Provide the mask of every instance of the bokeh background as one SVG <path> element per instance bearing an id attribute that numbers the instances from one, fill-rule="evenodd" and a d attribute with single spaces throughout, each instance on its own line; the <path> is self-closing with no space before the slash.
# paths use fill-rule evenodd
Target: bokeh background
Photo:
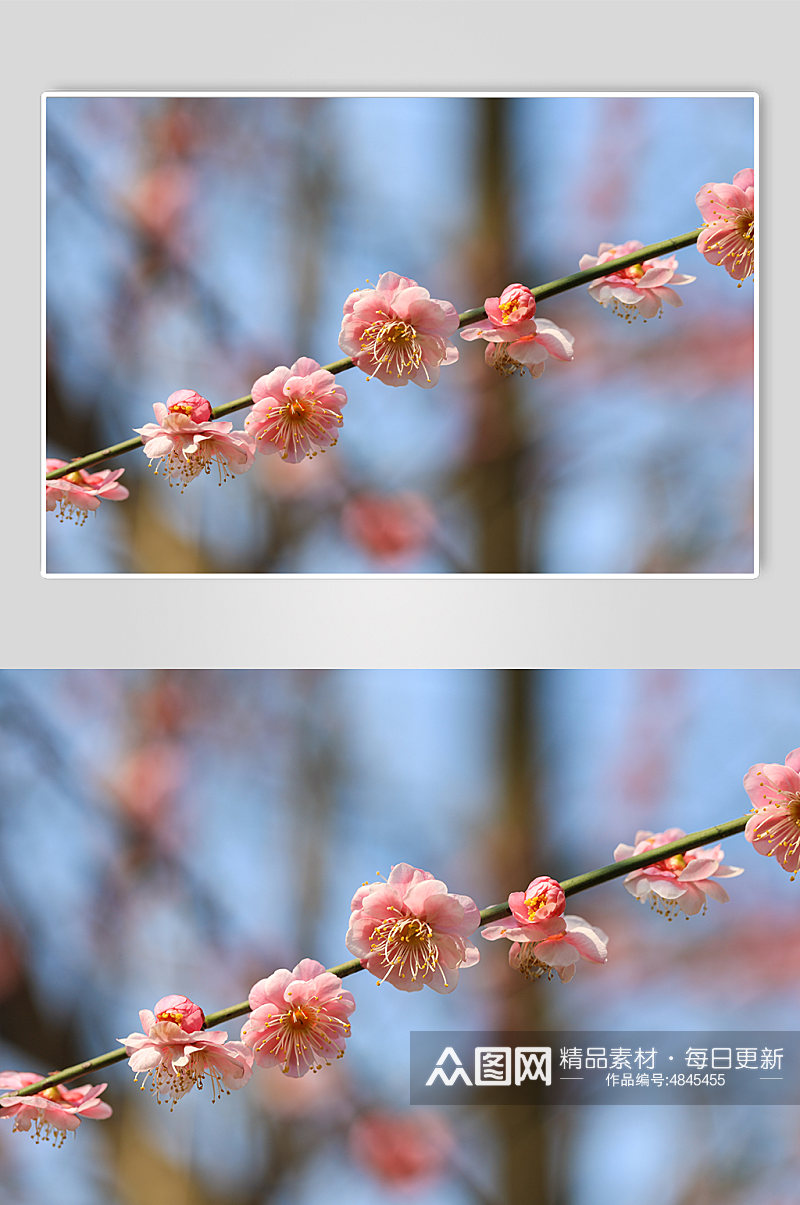
<path id="1" fill-rule="evenodd" d="M 343 942 L 352 892 L 403 859 L 430 870 L 484 906 L 543 872 L 562 878 L 605 863 L 639 827 L 699 829 L 747 811 L 741 776 L 754 761 L 780 760 L 800 742 L 800 671 L 371 671 L 3 671 L 0 689 L 0 1067 L 45 1072 L 111 1048 L 163 993 L 185 992 L 210 1011 L 244 999 L 254 980 L 309 955 L 331 966 L 349 957 Z M 257 1071 L 246 1089 L 212 1105 L 208 1092 L 187 1096 L 172 1113 L 136 1088 L 125 1063 L 103 1072 L 115 1116 L 105 1123 L 85 1122 L 59 1152 L 0 1123 L 1 1205 L 58 1200 L 64 1205 L 285 1205 L 329 1200 L 498 1205 L 533 1200 L 545 1205 L 789 1205 L 797 1199 L 800 1110 L 792 1108 L 439 1109 L 432 1116 L 408 1106 L 408 1034 L 413 1029 L 546 1028 L 795 1029 L 800 975 L 796 882 L 739 836 L 725 842 L 726 860 L 747 872 L 730 883 L 731 903 L 710 906 L 706 916 L 668 923 L 612 882 L 582 895 L 573 908 L 611 935 L 608 966 L 581 965 L 573 983 L 528 983 L 508 967 L 505 948 L 479 940 L 483 956 L 451 996 L 399 993 L 360 973 L 347 981 L 358 1002 L 346 1058 L 294 1084 L 277 1072 Z"/>
<path id="2" fill-rule="evenodd" d="M 754 161 L 754 102 L 747 98 L 681 95 L 525 98 L 335 97 L 331 98 L 51 97 L 47 102 L 47 454 L 68 459 L 122 440 L 152 418 L 152 405 L 180 387 L 195 388 L 216 404 L 245 395 L 258 375 L 308 354 L 323 363 L 337 359 L 342 306 L 347 294 L 389 269 L 411 276 L 464 311 L 518 279 L 532 285 L 567 274 L 602 241 L 657 241 L 697 227 L 696 191 L 708 180 L 727 180 Z M 461 357 L 433 390 L 390 389 L 354 370 L 338 378 L 350 395 L 341 439 L 329 453 L 295 466 L 260 455 L 252 472 L 218 490 L 214 478 L 195 481 L 183 496 L 152 475 L 141 452 L 119 458 L 132 496 L 123 504 L 107 503 L 81 528 L 46 517 L 47 570 L 56 573 L 412 572 L 463 573 L 747 573 L 753 571 L 753 294 L 689 248 L 679 254 L 680 269 L 698 278 L 680 291 L 685 305 L 656 321 L 628 325 L 578 289 L 542 304 L 539 312 L 576 335 L 574 364 L 550 363 L 542 379 L 502 379 L 483 363 L 483 345 L 460 343 Z"/>

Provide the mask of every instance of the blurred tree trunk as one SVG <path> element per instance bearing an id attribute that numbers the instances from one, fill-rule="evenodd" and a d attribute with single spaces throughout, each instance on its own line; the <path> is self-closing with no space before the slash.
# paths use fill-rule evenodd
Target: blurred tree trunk
<path id="1" fill-rule="evenodd" d="M 535 472 L 536 446 L 529 417 L 521 411 L 532 382 L 526 375 L 524 385 L 518 377 L 504 378 L 487 368 L 479 379 L 473 434 L 472 506 L 479 571 L 487 573 L 516 573 L 537 570 L 538 508 L 532 514 L 522 477 Z M 496 848 L 496 896 L 501 899 L 512 888 L 523 888 L 536 873 L 542 873 L 544 818 L 540 808 L 537 735 L 542 729 L 541 677 L 512 669 L 501 674 L 497 742 L 499 843 Z M 476 146 L 476 233 L 472 256 L 476 299 L 499 294 L 506 285 L 519 279 L 524 272 L 517 256 L 512 204 L 511 129 L 513 101 L 498 98 L 477 101 Z M 490 1111 L 495 1124 L 503 1178 L 497 1187 L 499 1198 L 509 1202 L 535 1200 L 538 1205 L 548 1205 L 564 1199 L 555 1182 L 558 1171 L 552 1160 L 547 1111 L 521 1106 Z M 497 1024 L 502 1030 L 548 1028 L 544 985 L 515 984 L 505 976 L 501 982 L 513 984 L 499 1005 Z"/>

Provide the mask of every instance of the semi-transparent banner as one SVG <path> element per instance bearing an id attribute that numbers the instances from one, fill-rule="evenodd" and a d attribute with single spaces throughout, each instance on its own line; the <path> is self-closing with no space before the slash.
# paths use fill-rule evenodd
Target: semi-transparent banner
<path id="1" fill-rule="evenodd" d="M 800 1105 L 800 1033 L 793 1031 L 597 1031 L 559 1030 L 531 1032 L 416 1031 L 411 1033 L 411 1104 L 594 1104 L 701 1104 Z"/>

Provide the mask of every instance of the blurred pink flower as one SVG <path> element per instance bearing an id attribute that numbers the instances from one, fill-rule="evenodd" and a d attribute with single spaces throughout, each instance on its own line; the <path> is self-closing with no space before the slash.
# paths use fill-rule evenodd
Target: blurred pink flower
<path id="1" fill-rule="evenodd" d="M 512 342 L 522 337 L 535 334 L 537 327 L 534 318 L 536 302 L 532 292 L 525 286 L 517 283 L 507 286 L 499 297 L 492 297 L 485 300 L 486 317 L 462 329 L 460 334 L 463 339 L 470 341 L 480 338 L 490 342 Z"/>
<path id="2" fill-rule="evenodd" d="M 141 744 L 115 764 L 113 777 L 106 787 L 119 804 L 120 809 L 153 836 L 163 837 L 174 810 L 175 797 L 185 778 L 187 767 L 186 755 L 179 745 L 170 741 L 155 739 Z"/>
<path id="3" fill-rule="evenodd" d="M 437 384 L 441 365 L 455 363 L 460 352 L 448 339 L 458 328 L 458 313 L 450 302 L 432 299 L 428 291 L 413 280 L 387 271 L 380 276 L 376 288 L 354 290 L 344 303 L 344 316 L 339 338 L 339 346 L 362 371 L 390 386 L 405 386 L 409 380 L 425 389 Z"/>
<path id="4" fill-rule="evenodd" d="M 348 1146 L 354 1162 L 369 1172 L 379 1181 L 394 1188 L 419 1187 L 441 1174 L 445 1170 L 454 1142 L 451 1128 L 439 1114 L 416 1109 L 412 1112 L 401 1112 L 372 1109 L 361 1114 L 350 1126 Z"/>
<path id="5" fill-rule="evenodd" d="M 171 1106 L 195 1086 L 201 1089 L 206 1074 L 212 1083 L 212 1102 L 220 1093 L 243 1087 L 252 1073 L 252 1052 L 240 1042 L 227 1041 L 227 1031 L 205 1031 L 199 1028 L 198 1021 L 204 1016 L 198 1006 L 184 996 L 167 996 L 158 1002 L 155 1012 L 142 1009 L 139 1014 L 144 1033 L 132 1033 L 120 1040 L 130 1057 L 128 1062 L 136 1077 L 143 1073 L 145 1081 L 152 1075 L 150 1086 L 160 1104 L 163 1097 L 171 1102 Z"/>
<path id="6" fill-rule="evenodd" d="M 279 969 L 267 978 L 258 981 L 250 991 L 249 1000 L 252 1012 L 241 1031 L 242 1040 L 252 1051 L 257 1065 L 265 1067 L 280 1066 L 284 1074 L 297 1078 L 311 1071 L 315 1072 L 344 1055 L 346 1041 L 351 1031 L 349 1017 L 356 1007 L 353 994 L 343 988 L 342 981 L 315 960 L 305 958 L 293 970 Z"/>
<path id="7" fill-rule="evenodd" d="M 664 302 L 674 307 L 680 307 L 683 303 L 672 287 L 693 282 L 697 278 L 677 273 L 677 258 L 673 257 L 649 260 L 612 273 L 608 276 L 590 283 L 588 287 L 589 294 L 603 306 L 611 305 L 614 311 L 629 322 L 640 315 L 645 320 L 661 314 Z M 620 245 L 601 243 L 596 256 L 585 254 L 580 258 L 579 267 L 583 270 L 621 258 L 641 248 L 644 244 L 634 239 Z"/>
<path id="8" fill-rule="evenodd" d="M 245 429 L 255 440 L 256 449 L 266 454 L 280 452 L 281 458 L 294 463 L 336 444 L 343 421 L 341 410 L 348 400 L 345 389 L 336 385 L 336 377 L 311 358 L 304 357 L 297 360 L 290 368 L 279 366 L 257 380 L 252 387 L 253 408 L 245 420 Z"/>
<path id="9" fill-rule="evenodd" d="M 572 980 L 581 958 L 597 963 L 606 963 L 608 937 L 603 931 L 577 916 L 564 916 L 565 927 L 562 931 L 553 933 L 540 940 L 528 938 L 523 941 L 515 941 L 509 952 L 509 965 L 530 979 L 537 979 L 543 975 L 551 980 L 555 972 L 563 983 Z"/>
<path id="10" fill-rule="evenodd" d="M 72 519 L 80 526 L 85 522 L 86 514 L 97 509 L 103 500 L 125 500 L 129 495 L 128 489 L 117 483 L 125 469 L 103 470 L 94 473 L 81 469 L 54 480 L 46 482 L 46 511 L 56 510 L 60 520 Z M 50 457 L 46 462 L 46 473 L 63 466 L 69 462 Z"/>
<path id="11" fill-rule="evenodd" d="M 169 396 L 167 404 L 155 403 L 153 409 L 157 421 L 134 429 L 142 438 L 145 455 L 152 461 L 165 462 L 170 485 L 177 482 L 183 489 L 202 472 L 210 473 L 212 464 L 216 462 L 220 484 L 230 477 L 246 472 L 252 465 L 254 453 L 253 438 L 244 432 L 233 431 L 231 421 L 209 421 L 212 411 L 208 400 L 191 390 L 179 390 Z"/>
<path id="12" fill-rule="evenodd" d="M 564 931 L 566 926 L 563 917 L 566 897 L 559 883 L 546 876 L 539 876 L 531 882 L 525 892 L 514 892 L 509 895 L 508 902 L 513 916 L 491 923 L 482 929 L 482 936 L 490 941 L 505 937 L 512 941 L 537 941 L 546 936 Z"/>
<path id="13" fill-rule="evenodd" d="M 420 553 L 426 546 L 435 523 L 435 517 L 429 505 L 421 495 L 409 492 L 389 495 L 365 492 L 357 495 L 344 505 L 342 512 L 342 529 L 352 541 L 377 560 L 400 563 Z"/>
<path id="14" fill-rule="evenodd" d="M 362 885 L 351 901 L 351 916 L 345 944 L 370 973 L 402 990 L 418 991 L 426 984 L 439 993 L 451 993 L 457 985 L 460 969 L 474 965 L 480 958 L 479 950 L 467 937 L 479 926 L 480 914 L 475 902 L 467 896 L 449 893 L 445 884 L 428 873 L 401 862 L 392 869 L 387 881 Z"/>
<path id="15" fill-rule="evenodd" d="M 720 865 L 725 855 L 720 845 L 712 848 L 693 849 L 631 872 L 623 879 L 627 891 L 642 902 L 649 896 L 652 907 L 670 920 L 681 910 L 688 916 L 706 911 L 707 897 L 722 902 L 728 902 L 730 896 L 714 878 L 737 876 L 744 872 L 742 868 Z M 615 862 L 643 853 L 680 839 L 686 835 L 682 829 L 672 828 L 659 834 L 643 830 L 637 832 L 634 845 L 619 843 L 614 852 Z"/>
<path id="16" fill-rule="evenodd" d="M 14 1117 L 13 1131 L 29 1131 L 33 1125 L 33 1138 L 37 1143 L 43 1138 L 59 1146 L 65 1141 L 67 1131 L 77 1129 L 83 1118 L 104 1119 L 112 1115 L 112 1107 L 98 1099 L 106 1087 L 106 1083 L 70 1089 L 62 1084 L 49 1087 L 42 1092 L 28 1096 L 14 1096 L 14 1090 L 29 1086 L 44 1078 L 36 1074 L 7 1071 L 0 1073 L 0 1090 L 9 1094 L 0 1097 L 0 1107 L 5 1110 L 0 1117 Z"/>
<path id="17" fill-rule="evenodd" d="M 754 169 L 743 169 L 734 176 L 732 184 L 722 183 L 708 183 L 696 194 L 696 202 L 703 218 L 705 227 L 698 239 L 697 248 L 709 263 L 724 266 L 728 273 L 740 283 L 754 273 Z"/>
<path id="18" fill-rule="evenodd" d="M 744 778 L 744 785 L 753 805 L 753 813 L 745 829 L 745 836 L 757 851 L 766 856 L 775 856 L 780 864 L 794 879 L 800 867 L 800 749 L 795 749 L 787 755 L 784 765 L 759 763 L 750 768 Z"/>
<path id="19" fill-rule="evenodd" d="M 543 375 L 549 357 L 562 361 L 572 361 L 574 336 L 548 319 L 538 318 L 535 322 L 535 333 L 523 336 L 511 342 L 489 342 L 485 352 L 485 363 L 493 367 L 505 377 L 519 371 L 522 376 L 527 370 L 534 379 Z"/>

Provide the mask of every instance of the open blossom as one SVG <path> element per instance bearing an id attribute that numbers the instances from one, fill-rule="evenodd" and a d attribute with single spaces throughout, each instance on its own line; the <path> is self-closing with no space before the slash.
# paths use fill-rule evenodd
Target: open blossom
<path id="1" fill-rule="evenodd" d="M 351 992 L 344 989 L 341 980 L 313 959 L 304 959 L 292 970 L 280 969 L 255 984 L 248 995 L 252 1012 L 241 1031 L 242 1040 L 253 1053 L 256 1063 L 263 1067 L 279 1066 L 285 1075 L 298 1078 L 310 1071 L 315 1072 L 344 1055 L 345 1043 L 351 1032 L 349 1018 L 355 1008 L 355 1000 Z"/>
<path id="2" fill-rule="evenodd" d="M 479 926 L 480 914 L 475 902 L 467 896 L 449 893 L 445 884 L 428 872 L 401 863 L 393 867 L 387 881 L 363 885 L 352 899 L 350 924 L 345 940 L 348 949 L 361 960 L 363 966 L 380 980 L 406 991 L 420 990 L 426 984 L 439 993 L 449 993 L 456 987 L 460 969 L 475 965 L 481 956 L 477 947 L 466 938 Z"/>
<path id="3" fill-rule="evenodd" d="M 787 755 L 784 765 L 759 763 L 750 768 L 744 778 L 744 785 L 753 805 L 753 813 L 745 829 L 745 837 L 760 854 L 776 857 L 781 866 L 795 877 L 800 867 L 800 749 L 795 749 Z"/>
<path id="4" fill-rule="evenodd" d="M 470 339 L 481 337 L 489 342 L 485 352 L 485 364 L 494 367 L 503 377 L 519 372 L 522 376 L 527 371 L 534 379 L 543 375 L 548 358 L 553 358 L 562 361 L 571 361 L 573 357 L 574 335 L 547 319 L 539 318 L 534 321 L 535 332 L 521 336 L 510 341 L 488 339 L 487 335 L 468 334 L 472 328 L 465 328 L 461 336 Z"/>
<path id="5" fill-rule="evenodd" d="M 533 941 L 565 930 L 565 922 L 563 918 L 565 903 L 565 892 L 556 881 L 546 876 L 540 876 L 533 880 L 525 891 L 511 893 L 507 900 L 512 913 L 511 917 L 490 923 L 482 931 L 482 936 L 490 941 L 505 937 L 512 941 Z"/>
<path id="6" fill-rule="evenodd" d="M 210 421 L 212 410 L 209 401 L 192 390 L 179 390 L 170 395 L 166 404 L 156 402 L 153 407 L 156 422 L 134 429 L 142 438 L 145 454 L 151 462 L 157 461 L 156 472 L 163 461 L 170 484 L 179 483 L 182 490 L 202 472 L 210 473 L 216 463 L 220 484 L 230 477 L 244 473 L 251 467 L 254 455 L 253 437 L 247 433 L 233 430 L 233 423 L 226 421 Z"/>
<path id="7" fill-rule="evenodd" d="M 72 518 L 79 526 L 84 523 L 88 511 L 95 511 L 103 500 L 125 500 L 129 495 L 128 489 L 117 482 L 125 470 L 121 468 L 114 470 L 103 470 L 93 473 L 83 469 L 77 470 L 62 477 L 46 482 L 46 494 L 45 507 L 47 511 L 56 510 L 61 521 Z M 63 467 L 69 462 L 50 457 L 46 462 L 46 473 Z"/>
<path id="8" fill-rule="evenodd" d="M 561 931 L 552 933 L 539 940 L 529 938 L 513 943 L 509 952 L 509 965 L 530 979 L 537 979 L 545 974 L 549 980 L 556 974 L 562 982 L 568 982 L 573 978 L 581 958 L 596 963 L 606 963 L 608 938 L 603 931 L 577 916 L 567 915 L 564 919 L 564 927 Z"/>
<path id="9" fill-rule="evenodd" d="M 721 865 L 724 855 L 721 845 L 711 848 L 698 848 L 674 855 L 628 874 L 624 880 L 626 891 L 643 902 L 649 895 L 651 906 L 670 920 L 680 911 L 689 916 L 705 911 L 708 897 L 719 902 L 728 902 L 729 896 L 723 887 L 715 880 L 721 877 L 734 877 L 743 873 L 742 868 Z M 642 830 L 636 833 L 634 846 L 622 843 L 617 846 L 614 852 L 615 861 L 638 855 L 680 839 L 686 835 L 682 829 L 671 828 L 660 834 Z"/>
<path id="10" fill-rule="evenodd" d="M 0 1091 L 8 1094 L 0 1097 L 1 1117 L 14 1118 L 13 1131 L 30 1131 L 33 1126 L 32 1136 L 37 1143 L 43 1138 L 59 1146 L 65 1141 L 67 1131 L 76 1130 L 83 1119 L 105 1119 L 112 1115 L 111 1107 L 99 1099 L 107 1084 L 89 1085 L 71 1089 L 62 1084 L 46 1088 L 43 1092 L 25 1096 L 14 1095 L 14 1090 L 28 1087 L 44 1078 L 33 1073 L 7 1071 L 0 1073 Z"/>
<path id="11" fill-rule="evenodd" d="M 304 357 L 297 360 L 291 367 L 279 366 L 256 381 L 251 389 L 254 405 L 245 422 L 246 431 L 255 438 L 256 449 L 266 454 L 279 452 L 282 458 L 294 463 L 336 444 L 343 421 L 341 410 L 347 400 L 346 389 L 336 385 L 336 377 L 311 358 Z"/>
<path id="12" fill-rule="evenodd" d="M 724 266 L 727 272 L 740 283 L 754 272 L 754 169 L 744 169 L 736 173 L 732 183 L 707 183 L 697 192 L 696 201 L 704 220 L 704 228 L 698 239 L 697 248 L 709 263 Z"/>
<path id="13" fill-rule="evenodd" d="M 137 1078 L 142 1073 L 145 1081 L 151 1076 L 150 1087 L 160 1103 L 163 1097 L 173 1104 L 194 1087 L 202 1088 L 206 1075 L 212 1083 L 212 1100 L 216 1100 L 217 1095 L 244 1086 L 252 1073 L 252 1053 L 243 1043 L 227 1040 L 227 1031 L 203 1031 L 204 1017 L 201 1009 L 185 996 L 170 995 L 159 1000 L 153 1011 L 141 1010 L 139 1014 L 144 1033 L 135 1032 L 120 1040 L 130 1057 L 128 1061 Z"/>
<path id="14" fill-rule="evenodd" d="M 437 384 L 441 365 L 455 363 L 460 352 L 447 338 L 458 330 L 459 315 L 450 302 L 432 299 L 428 291 L 413 280 L 390 271 L 380 275 L 376 288 L 354 290 L 345 301 L 339 345 L 361 370 L 390 386 L 405 386 L 410 380 L 425 389 Z"/>
<path id="15" fill-rule="evenodd" d="M 648 260 L 620 270 L 590 283 L 588 287 L 589 294 L 603 306 L 610 306 L 629 322 L 638 316 L 646 320 L 661 314 L 664 302 L 676 308 L 684 304 L 672 286 L 692 283 L 696 277 L 677 273 L 677 258 L 672 257 Z M 600 243 L 597 256 L 586 254 L 580 258 L 579 267 L 583 270 L 618 259 L 640 249 L 644 245 L 634 239 L 619 245 Z"/>

